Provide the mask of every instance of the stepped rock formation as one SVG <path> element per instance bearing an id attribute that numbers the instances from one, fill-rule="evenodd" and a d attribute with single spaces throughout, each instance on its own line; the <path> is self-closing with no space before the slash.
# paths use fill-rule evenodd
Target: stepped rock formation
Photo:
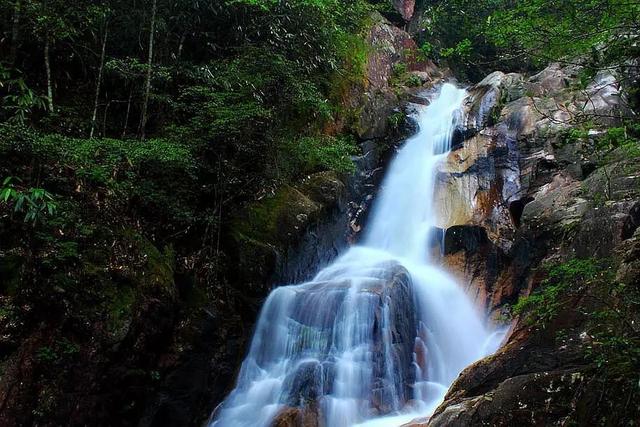
<path id="1" fill-rule="evenodd" d="M 456 150 L 452 151 L 440 174 L 440 187 L 442 204 L 445 234 L 445 263 L 467 287 L 479 306 L 493 313 L 498 320 L 520 296 L 531 294 L 540 284 L 539 266 L 548 262 L 591 257 L 612 259 L 617 267 L 617 279 L 636 287 L 640 280 L 637 258 L 640 218 L 640 165 L 621 148 L 613 149 L 606 158 L 600 157 L 594 147 L 608 128 L 632 114 L 625 101 L 625 88 L 614 73 L 602 70 L 584 89 L 578 86 L 579 67 L 554 64 L 531 78 L 515 74 L 494 73 L 470 90 L 469 116 Z M 550 326 L 540 327 L 516 317 L 506 343 L 497 353 L 467 368 L 454 384 L 431 420 L 415 420 L 410 426 L 491 425 L 547 425 L 570 422 L 585 426 L 605 416 L 612 424 L 627 422 L 640 416 L 627 382 L 609 378 L 605 386 L 594 365 L 586 356 L 589 340 L 584 331 L 589 317 L 582 314 L 595 310 L 590 295 L 596 291 L 576 289 L 576 296 L 564 304 Z M 571 140 L 567 135 L 586 118 L 590 119 L 590 129 L 586 137 Z"/>

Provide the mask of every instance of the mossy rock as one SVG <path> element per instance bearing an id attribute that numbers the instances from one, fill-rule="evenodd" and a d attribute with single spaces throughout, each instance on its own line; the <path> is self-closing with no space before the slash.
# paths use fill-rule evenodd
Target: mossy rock
<path id="1" fill-rule="evenodd" d="M 167 247 L 161 252 L 145 237 L 132 230 L 125 230 L 121 236 L 128 259 L 132 259 L 132 264 L 128 270 L 122 273 L 121 280 L 108 280 L 104 283 L 102 293 L 105 299 L 104 310 L 107 320 L 107 332 L 112 335 L 112 339 L 117 342 L 125 337 L 133 320 L 136 308 L 145 298 L 153 297 L 171 301 L 177 297 L 177 291 L 174 280 L 175 260 L 175 254 L 171 247 Z"/>
<path id="2" fill-rule="evenodd" d="M 162 252 L 156 246 L 143 236 L 133 231 L 125 231 L 124 236 L 126 244 L 131 248 L 133 257 L 138 261 L 139 267 L 131 271 L 133 280 L 138 288 L 146 292 L 152 290 L 167 294 L 175 297 L 176 291 L 174 280 L 175 260 L 175 252 L 171 246 L 166 246 Z"/>
<path id="3" fill-rule="evenodd" d="M 345 189 L 345 184 L 341 181 L 336 172 L 330 171 L 326 171 L 311 175 L 304 180 L 300 186 L 300 191 L 305 194 L 314 201 L 322 204 L 327 207 L 336 203 L 344 195 Z"/>
<path id="4" fill-rule="evenodd" d="M 327 209 L 338 204 L 345 191 L 345 185 L 336 172 L 326 171 L 310 175 L 297 186 L 283 186 L 275 195 L 256 202 L 238 215 L 232 224 L 232 237 L 235 243 L 238 280 L 243 283 L 244 291 L 250 294 L 264 295 L 263 286 L 267 284 L 275 270 L 278 261 L 301 237 L 312 223 L 318 220 Z"/>
<path id="5" fill-rule="evenodd" d="M 316 218 L 322 206 L 308 197 L 297 189 L 291 186 L 284 186 L 274 196 L 263 199 L 250 206 L 233 224 L 233 233 L 236 241 L 246 238 L 262 242 L 268 244 L 285 245 L 293 240 L 308 223 Z"/>
<path id="6" fill-rule="evenodd" d="M 627 199 L 634 199 L 640 195 L 640 165 L 636 158 L 626 159 L 605 165 L 595 170 L 584 182 L 582 186 L 583 191 L 588 195 L 590 199 L 603 203 L 609 200 L 617 201 Z M 621 149 L 612 154 L 624 159 L 624 154 Z"/>
<path id="7" fill-rule="evenodd" d="M 114 342 L 122 341 L 127 334 L 133 319 L 134 308 L 137 296 L 134 288 L 127 286 L 119 286 L 115 285 L 105 289 L 105 294 L 108 299 L 106 305 L 107 327 L 107 331 Z"/>
<path id="8" fill-rule="evenodd" d="M 274 274 L 276 263 L 280 254 L 276 247 L 247 237 L 243 235 L 236 236 L 237 256 L 236 262 L 239 282 L 243 285 L 243 294 L 249 295 L 264 296 L 265 292 L 263 286 L 267 285 L 270 278 Z"/>

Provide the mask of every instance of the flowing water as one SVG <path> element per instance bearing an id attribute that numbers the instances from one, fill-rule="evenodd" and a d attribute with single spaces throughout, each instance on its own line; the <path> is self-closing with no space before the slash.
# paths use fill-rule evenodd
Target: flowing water
<path id="1" fill-rule="evenodd" d="M 461 106 L 467 92 L 445 83 L 431 104 L 418 112 L 419 132 L 405 143 L 391 164 L 375 205 L 363 244 L 351 248 L 308 283 L 277 288 L 269 296 L 260 315 L 249 353 L 242 365 L 235 389 L 214 413 L 211 427 L 268 427 L 279 412 L 291 407 L 303 407 L 307 416 L 320 418 L 326 427 L 379 426 L 397 426 L 417 416 L 428 416 L 442 400 L 447 389 L 463 368 L 497 348 L 501 336 L 486 329 L 484 318 L 454 281 L 431 260 L 430 242 L 437 222 L 432 207 L 437 167 L 449 151 L 452 131 L 461 118 Z"/>

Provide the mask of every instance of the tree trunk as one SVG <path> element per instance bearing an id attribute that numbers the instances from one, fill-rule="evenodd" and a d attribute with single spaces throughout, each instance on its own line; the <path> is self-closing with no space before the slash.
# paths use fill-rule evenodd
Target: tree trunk
<path id="1" fill-rule="evenodd" d="M 150 91 L 152 70 L 151 70 L 153 55 L 153 51 L 154 35 L 157 4 L 157 0 L 153 0 L 152 5 L 152 11 L 150 24 L 150 28 L 148 50 L 147 71 L 144 92 L 144 98 L 142 107 L 140 127 L 139 131 L 141 140 L 145 140 L 145 130 L 148 117 L 148 112 L 147 114 Z"/>
<path id="2" fill-rule="evenodd" d="M 49 52 L 50 50 L 50 38 L 48 34 L 45 39 L 44 56 L 45 65 L 47 84 L 47 101 L 49 112 L 52 113 L 54 112 L 53 96 L 52 81 L 51 75 L 50 56 Z"/>
<path id="3" fill-rule="evenodd" d="M 133 85 L 131 85 L 127 105 L 124 123 L 121 138 L 125 138 L 126 133 L 128 126 L 129 119 L 133 92 Z"/>
<path id="4" fill-rule="evenodd" d="M 106 104 L 103 116 L 102 131 L 103 135 L 107 134 L 106 133 L 106 124 L 108 115 L 108 111 L 111 103 L 112 103 L 112 100 L 108 100 Z M 108 99 L 108 95 L 107 98 Z"/>
<path id="5" fill-rule="evenodd" d="M 186 38 L 186 32 L 187 31 L 183 32 L 180 38 L 178 47 L 175 60 L 178 62 L 181 56 Z"/>
<path id="6" fill-rule="evenodd" d="M 105 22 L 105 26 L 102 45 L 99 69 L 96 85 L 96 89 L 95 94 L 93 111 L 90 131 L 89 138 L 93 137 L 96 124 L 96 120 L 98 107 L 101 84 L 103 72 L 105 57 L 106 46 L 108 35 L 108 22 Z"/>
<path id="7" fill-rule="evenodd" d="M 19 25 L 21 12 L 22 0 L 16 0 L 14 6 L 14 11 L 12 23 L 11 41 L 11 45 L 9 57 L 9 62 L 11 66 L 15 65 L 17 55 L 17 51 L 19 34 Z"/>

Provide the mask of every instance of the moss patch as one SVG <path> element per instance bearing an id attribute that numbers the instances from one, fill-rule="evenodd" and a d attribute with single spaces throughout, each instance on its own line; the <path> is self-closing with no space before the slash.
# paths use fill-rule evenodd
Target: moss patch
<path id="1" fill-rule="evenodd" d="M 233 234 L 237 241 L 246 238 L 266 243 L 275 244 L 285 243 L 311 220 L 315 218 L 322 206 L 314 201 L 292 186 L 285 186 L 277 192 L 274 196 L 263 199 L 250 206 L 246 211 L 233 225 Z"/>

